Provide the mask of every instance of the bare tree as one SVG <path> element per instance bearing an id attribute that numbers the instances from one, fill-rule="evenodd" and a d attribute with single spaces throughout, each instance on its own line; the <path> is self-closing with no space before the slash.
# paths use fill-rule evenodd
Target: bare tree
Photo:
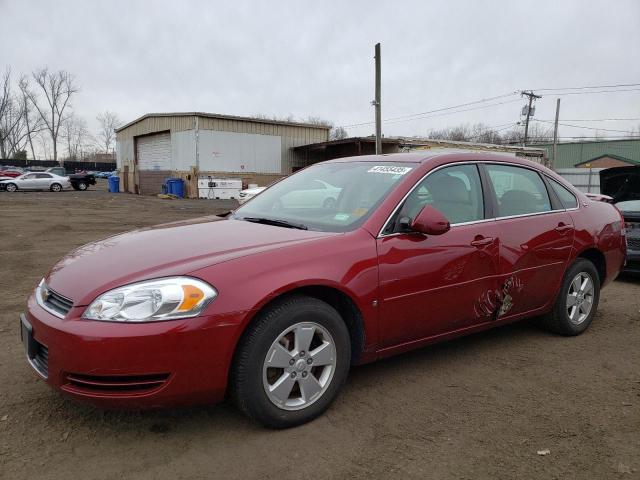
<path id="1" fill-rule="evenodd" d="M 61 127 L 68 114 L 67 110 L 70 106 L 70 101 L 73 95 L 79 91 L 74 78 L 71 74 L 63 70 L 55 72 L 50 72 L 46 67 L 33 72 L 32 76 L 39 90 L 44 94 L 46 102 L 42 107 L 34 91 L 25 90 L 28 98 L 37 111 L 51 139 L 53 154 L 53 159 L 57 161 L 58 157 L 58 140 Z"/>
<path id="2" fill-rule="evenodd" d="M 115 138 L 115 130 L 121 123 L 116 113 L 108 111 L 105 111 L 96 117 L 100 124 L 98 136 L 102 146 L 104 146 L 104 150 L 107 154 L 113 151 L 112 145 L 113 145 Z"/>
<path id="3" fill-rule="evenodd" d="M 29 98 L 30 88 L 29 82 L 27 77 L 23 75 L 18 83 L 21 94 L 20 100 L 22 104 L 22 108 L 24 117 L 24 121 L 26 129 L 26 140 L 30 150 L 33 159 L 36 159 L 34 144 L 34 138 L 44 130 L 44 125 L 42 119 L 39 114 L 35 109 Z M 31 95 L 36 96 L 32 92 Z"/>
<path id="4" fill-rule="evenodd" d="M 93 138 L 91 136 L 84 120 L 72 114 L 63 120 L 61 131 L 61 138 L 65 141 L 67 148 L 67 160 L 77 161 L 83 159 L 88 150 L 92 148 Z"/>
<path id="5" fill-rule="evenodd" d="M 16 143 L 19 142 L 20 135 L 16 131 L 21 130 L 22 114 L 19 104 L 12 93 L 11 86 L 11 71 L 8 67 L 0 79 L 0 157 L 7 158 L 13 154 L 17 147 Z"/>
<path id="6" fill-rule="evenodd" d="M 348 137 L 348 134 L 345 128 L 341 126 L 337 126 L 339 127 L 335 127 L 330 130 L 329 139 L 332 140 L 340 140 L 344 139 Z"/>

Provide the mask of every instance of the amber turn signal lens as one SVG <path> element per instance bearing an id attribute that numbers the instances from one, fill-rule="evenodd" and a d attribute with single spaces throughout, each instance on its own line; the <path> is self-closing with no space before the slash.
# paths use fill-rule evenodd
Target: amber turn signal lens
<path id="1" fill-rule="evenodd" d="M 198 288 L 192 285 L 182 285 L 184 297 L 182 302 L 176 310 L 179 311 L 189 311 L 195 307 L 205 296 L 204 292 Z"/>

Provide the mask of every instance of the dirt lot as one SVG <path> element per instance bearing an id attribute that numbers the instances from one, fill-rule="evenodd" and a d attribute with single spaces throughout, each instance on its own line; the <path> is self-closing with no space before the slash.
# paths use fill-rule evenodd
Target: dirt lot
<path id="1" fill-rule="evenodd" d="M 165 200 L 93 191 L 58 193 L 0 193 L 0 423 L 0 479 L 51 479 L 268 478 L 272 479 L 419 478 L 450 479 L 510 478 L 527 479 L 587 479 L 640 478 L 640 280 L 620 279 L 603 292 L 599 314 L 589 332 L 577 338 L 563 338 L 545 333 L 525 322 L 353 369 L 344 392 L 327 414 L 308 425 L 286 431 L 268 431 L 248 421 L 227 404 L 158 412 L 106 412 L 65 400 L 38 379 L 25 360 L 18 332 L 18 317 L 27 296 L 45 272 L 61 256 L 76 246 L 108 235 L 146 225 L 215 213 L 214 203 L 194 200 Z M 536 454 L 549 448 L 549 455 Z"/>

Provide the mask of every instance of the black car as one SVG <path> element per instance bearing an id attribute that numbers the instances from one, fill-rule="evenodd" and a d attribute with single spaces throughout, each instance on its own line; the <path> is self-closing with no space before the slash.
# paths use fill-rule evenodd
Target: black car
<path id="1" fill-rule="evenodd" d="M 623 271 L 640 274 L 640 166 L 631 166 L 629 167 L 619 167 L 607 169 L 600 172 L 600 187 L 601 193 L 612 197 L 614 205 L 621 211 L 625 221 L 627 241 L 627 261 Z"/>

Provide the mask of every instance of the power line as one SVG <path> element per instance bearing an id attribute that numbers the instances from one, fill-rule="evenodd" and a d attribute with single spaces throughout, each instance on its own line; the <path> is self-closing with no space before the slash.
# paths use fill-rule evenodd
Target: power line
<path id="1" fill-rule="evenodd" d="M 543 91 L 551 91 L 574 90 L 589 89 L 608 88 L 627 87 L 631 87 L 640 86 L 640 83 L 632 83 L 628 84 L 603 85 L 589 86 L 570 87 L 554 88 L 538 88 L 532 90 Z"/>
<path id="2" fill-rule="evenodd" d="M 512 96 L 517 94 L 514 92 L 496 96 L 456 105 L 447 107 L 445 107 L 423 112 L 392 117 L 384 119 L 385 122 L 394 122 L 398 120 L 410 119 L 413 117 L 419 117 L 445 111 L 452 110 L 463 107 L 489 102 L 495 100 Z M 363 122 L 349 125 L 342 125 L 346 128 L 373 124 L 375 122 Z M 502 104 L 501 102 L 496 105 Z"/>
<path id="3" fill-rule="evenodd" d="M 608 121 L 640 121 L 640 118 L 603 118 L 599 119 L 566 119 L 563 121 L 583 122 L 587 122 Z M 544 120 L 547 121 L 552 121 L 550 120 Z"/>
<path id="4" fill-rule="evenodd" d="M 566 92 L 547 92 L 546 95 L 554 95 L 558 96 L 571 95 L 580 95 L 593 94 L 612 93 L 629 92 L 636 91 L 640 91 L 640 88 L 633 88 L 629 89 L 610 90 L 588 91 Z"/>
<path id="5" fill-rule="evenodd" d="M 628 133 L 633 134 L 637 132 L 632 131 L 621 130 L 590 127 L 585 126 L 568 124 L 564 123 L 559 123 L 559 125 L 575 128 L 586 129 L 600 131 L 604 131 L 620 133 Z M 535 121 L 545 123 L 553 123 L 555 122 L 546 121 L 544 120 L 534 119 Z"/>

